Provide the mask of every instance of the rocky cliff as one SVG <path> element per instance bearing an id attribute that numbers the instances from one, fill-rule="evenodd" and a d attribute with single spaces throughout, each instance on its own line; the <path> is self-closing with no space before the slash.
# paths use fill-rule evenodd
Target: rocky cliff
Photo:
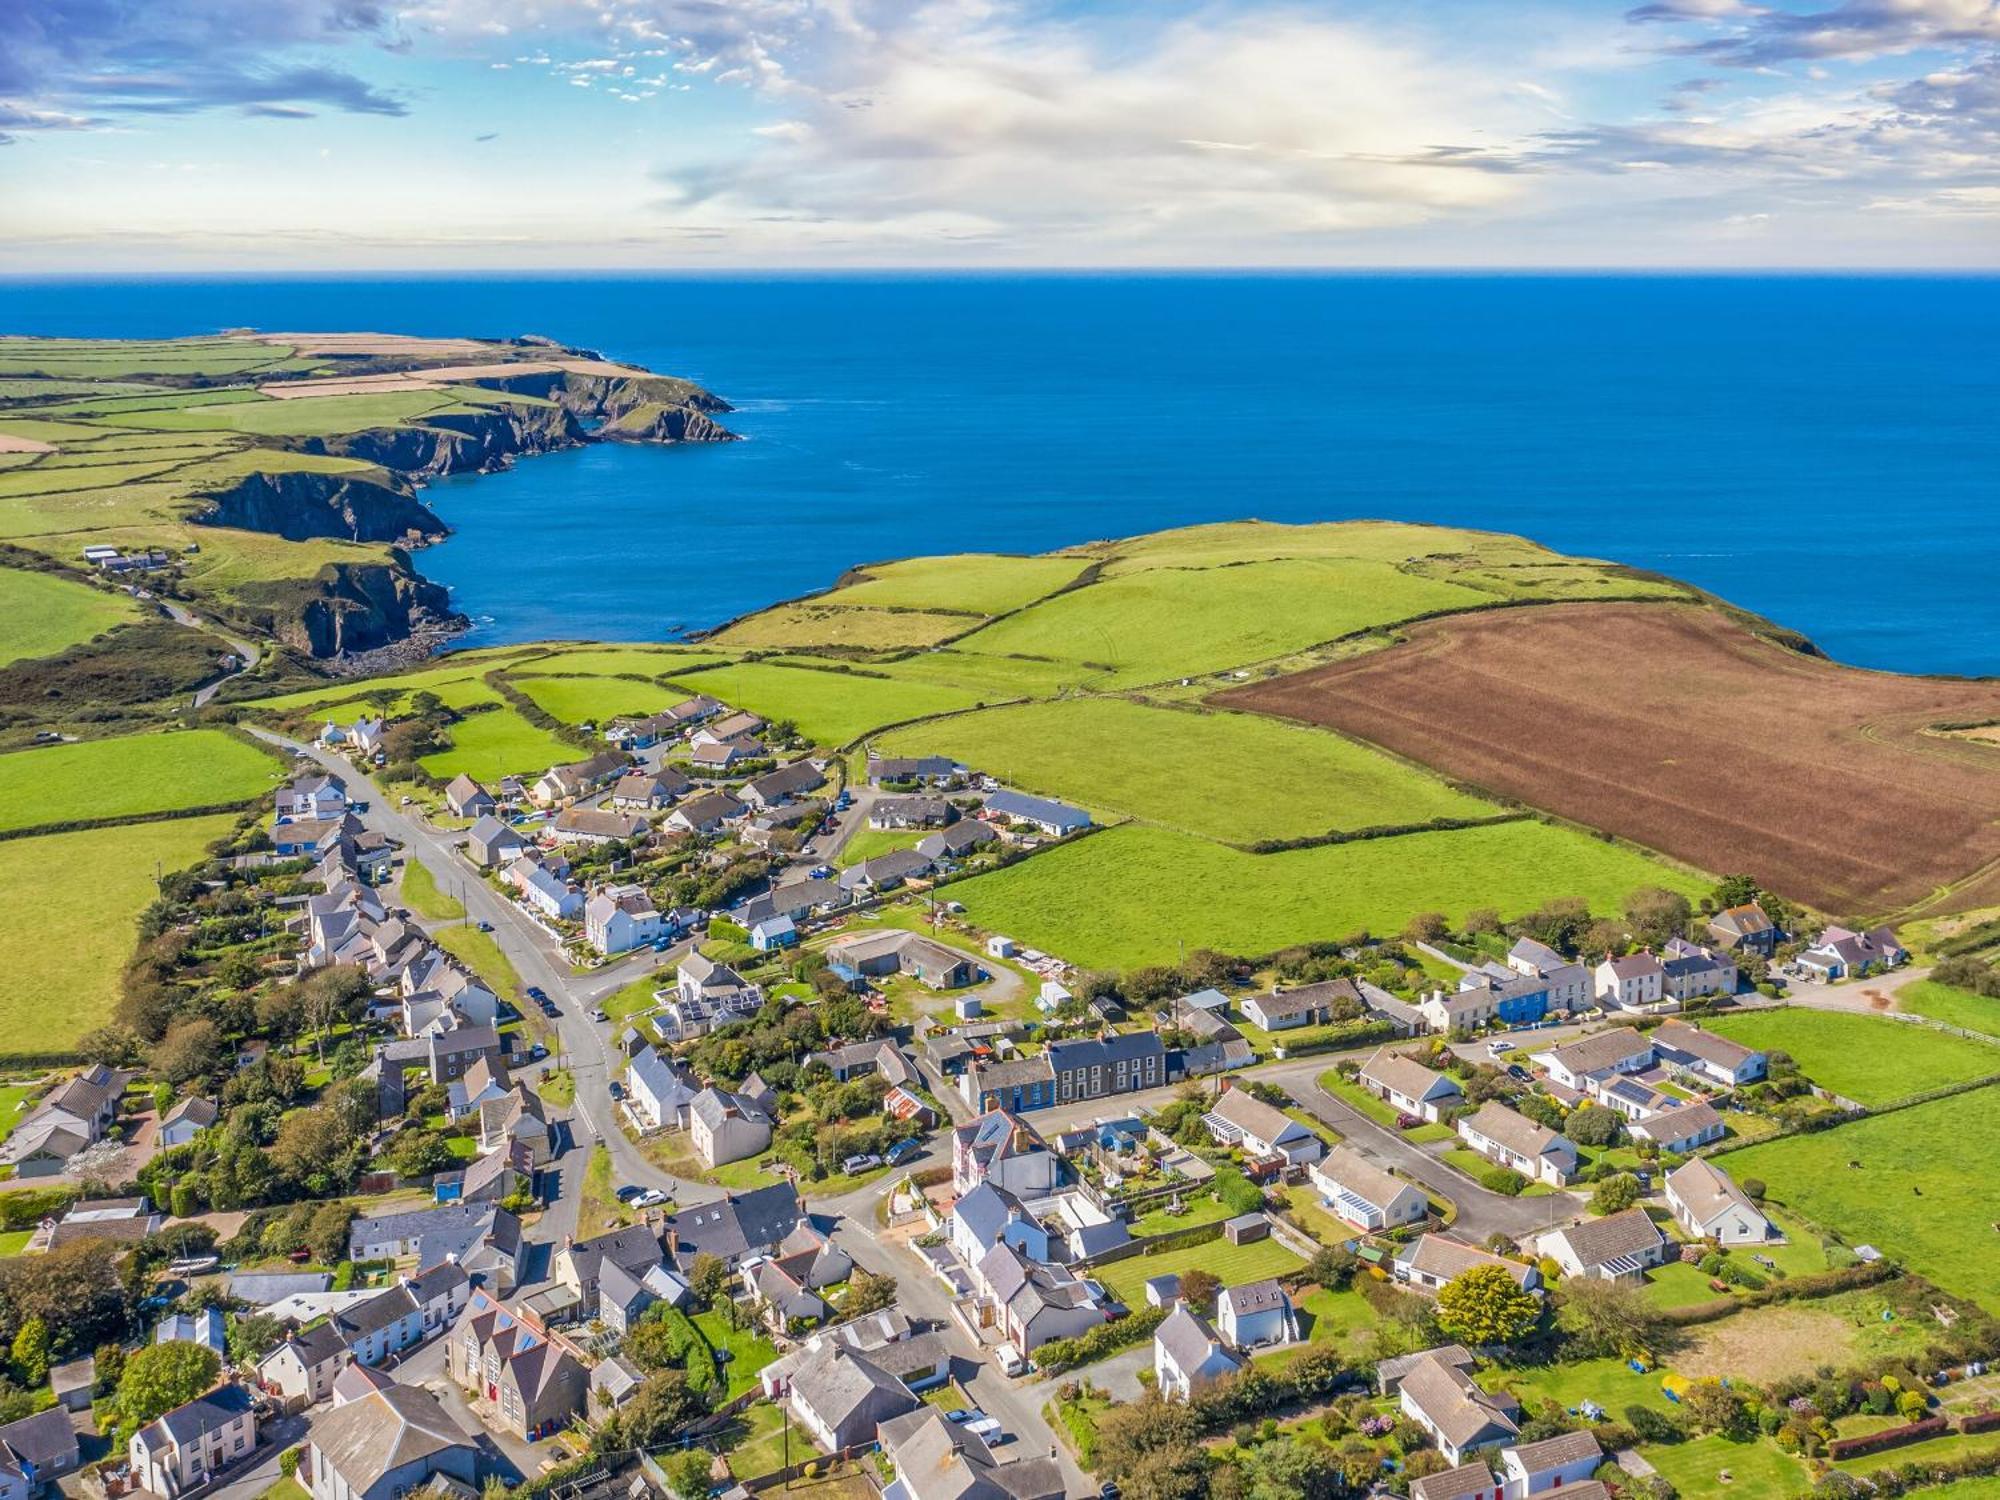
<path id="1" fill-rule="evenodd" d="M 451 632 L 465 623 L 451 609 L 448 591 L 413 572 L 406 554 L 396 551 L 388 564 L 329 564 L 311 579 L 287 580 L 246 585 L 239 593 L 239 606 L 232 614 L 302 654 L 318 658 L 338 658 L 378 650 L 420 635 Z"/>
<path id="2" fill-rule="evenodd" d="M 409 538 L 438 539 L 447 532 L 441 520 L 405 488 L 352 475 L 291 470 L 252 473 L 225 489 L 206 496 L 212 505 L 197 518 L 207 524 L 274 533 L 288 540 L 329 537 L 360 541 L 402 541 Z"/>

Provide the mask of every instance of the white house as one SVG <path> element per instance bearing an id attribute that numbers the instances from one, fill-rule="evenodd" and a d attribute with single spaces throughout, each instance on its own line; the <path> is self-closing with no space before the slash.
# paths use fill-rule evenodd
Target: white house
<path id="1" fill-rule="evenodd" d="M 693 1101 L 700 1089 L 681 1067 L 662 1058 L 652 1046 L 647 1045 L 632 1057 L 627 1069 L 625 1084 L 634 1111 L 649 1128 L 688 1129 Z"/>
<path id="2" fill-rule="evenodd" d="M 1519 1433 L 1519 1405 L 1507 1392 L 1487 1393 L 1462 1369 L 1433 1354 L 1418 1359 L 1401 1375 L 1398 1396 L 1401 1411 L 1430 1434 L 1447 1462 L 1457 1467 L 1479 1450 L 1507 1443 Z"/>
<path id="3" fill-rule="evenodd" d="M 774 1126 L 770 1113 L 746 1097 L 709 1086 L 696 1095 L 690 1105 L 689 1140 L 709 1167 L 754 1156 L 769 1148 Z"/>
<path id="4" fill-rule="evenodd" d="M 1541 1237 L 1540 1251 L 1555 1261 L 1567 1276 L 1589 1276 L 1610 1280 L 1642 1278 L 1646 1269 L 1666 1262 L 1669 1243 L 1642 1207 L 1634 1207 L 1618 1213 L 1555 1230 Z"/>
<path id="5" fill-rule="evenodd" d="M 186 1144 L 194 1138 L 195 1134 L 214 1125 L 220 1113 L 214 1100 L 199 1096 L 192 1096 L 178 1101 L 161 1122 L 157 1139 L 162 1148 Z"/>
<path id="6" fill-rule="evenodd" d="M 1370 1231 L 1420 1221 L 1429 1211 L 1428 1199 L 1420 1189 L 1361 1157 L 1356 1151 L 1344 1146 L 1335 1149 L 1310 1169 L 1311 1182 L 1339 1217 Z"/>
<path id="7" fill-rule="evenodd" d="M 1364 1088 L 1384 1099 L 1401 1112 L 1431 1122 L 1437 1121 L 1444 1110 L 1463 1102 L 1463 1094 L 1455 1080 L 1385 1046 L 1377 1050 L 1361 1068 L 1358 1078 Z"/>
<path id="8" fill-rule="evenodd" d="M 585 898 L 574 886 L 556 876 L 539 862 L 525 857 L 517 860 L 506 869 L 506 880 L 516 888 L 524 902 L 547 918 L 554 920 L 573 920 L 582 913 Z"/>
<path id="9" fill-rule="evenodd" d="M 1154 1340 L 1154 1365 L 1158 1392 L 1167 1399 L 1185 1399 L 1204 1387 L 1243 1368 L 1241 1360 L 1227 1348 L 1208 1322 L 1184 1303 L 1178 1303 L 1157 1328 Z"/>
<path id="10" fill-rule="evenodd" d="M 1638 1138 L 1652 1141 L 1664 1151 L 1679 1155 L 1685 1155 L 1724 1136 L 1726 1127 L 1720 1114 L 1707 1103 L 1681 1103 L 1671 1100 L 1671 1096 L 1662 1096 L 1675 1106 L 1658 1110 L 1628 1124 L 1628 1133 Z"/>
<path id="11" fill-rule="evenodd" d="M 1255 1098 L 1242 1088 L 1227 1088 L 1203 1120 L 1214 1140 L 1224 1146 L 1242 1146 L 1254 1159 L 1282 1158 L 1288 1166 L 1316 1162 L 1326 1148 L 1316 1133 L 1275 1107 Z"/>
<path id="12" fill-rule="evenodd" d="M 1593 1033 L 1546 1051 L 1533 1054 L 1533 1061 L 1544 1068 L 1555 1082 L 1576 1091 L 1585 1091 L 1592 1081 L 1617 1073 L 1640 1072 L 1651 1066 L 1653 1061 L 1653 1044 L 1646 1036 L 1629 1027 L 1619 1027 Z"/>
<path id="13" fill-rule="evenodd" d="M 1641 1011 L 1660 1005 L 1664 997 L 1665 970 L 1659 959 L 1649 951 L 1622 957 L 1608 957 L 1597 965 L 1593 974 L 1595 999 L 1607 1010 Z"/>
<path id="14" fill-rule="evenodd" d="M 1500 1473 L 1508 1500 L 1524 1500 L 1530 1496 L 1559 1490 L 1565 1498 L 1575 1494 L 1573 1487 L 1588 1481 L 1606 1457 L 1597 1438 L 1589 1430 L 1578 1430 L 1507 1449 L 1500 1457 Z"/>
<path id="15" fill-rule="evenodd" d="M 134 1433 L 127 1448 L 133 1476 L 139 1486 L 155 1495 L 171 1497 L 206 1485 L 219 1473 L 248 1457 L 256 1445 L 257 1423 L 251 1392 L 240 1385 L 225 1385 L 169 1411 Z"/>
<path id="16" fill-rule="evenodd" d="M 1691 1238 L 1713 1240 L 1722 1245 L 1761 1244 L 1781 1237 L 1775 1227 L 1727 1173 L 1704 1158 L 1692 1159 L 1667 1174 L 1665 1181 L 1665 1199 L 1674 1216 Z"/>
<path id="17" fill-rule="evenodd" d="M 1440 1234 L 1425 1234 L 1401 1249 L 1393 1262 L 1393 1272 L 1398 1281 L 1422 1291 L 1435 1292 L 1466 1271 L 1483 1266 L 1495 1266 L 1507 1272 L 1523 1290 L 1539 1293 L 1543 1287 L 1538 1267 L 1508 1259 Z"/>
<path id="18" fill-rule="evenodd" d="M 585 904 L 584 913 L 586 939 L 597 953 L 607 956 L 623 953 L 654 942 L 666 933 L 665 918 L 642 885 L 605 886 Z"/>
<path id="19" fill-rule="evenodd" d="M 1496 1101 L 1489 1101 L 1473 1114 L 1459 1118 L 1456 1131 L 1469 1147 L 1479 1154 L 1532 1180 L 1562 1187 L 1576 1175 L 1578 1160 L 1575 1146 L 1556 1131 L 1535 1122 Z"/>
<path id="20" fill-rule="evenodd" d="M 1666 1021 L 1651 1034 L 1651 1043 L 1658 1059 L 1672 1069 L 1705 1081 L 1735 1087 L 1764 1078 L 1769 1062 L 1764 1053 L 1676 1018 Z"/>
<path id="21" fill-rule="evenodd" d="M 1907 960 L 1908 954 L 1892 929 L 1885 926 L 1861 934 L 1839 926 L 1831 926 L 1824 930 L 1815 944 L 1800 954 L 1796 961 L 1801 968 L 1822 981 L 1846 979 L 1897 966 Z"/>
<path id="22" fill-rule="evenodd" d="M 299 778 L 276 793 L 276 818 L 278 822 L 334 820 L 342 817 L 349 807 L 343 784 L 336 777 L 320 774 Z"/>
<path id="23" fill-rule="evenodd" d="M 1297 1326 L 1290 1298 L 1276 1278 L 1224 1289 L 1219 1295 L 1217 1325 L 1222 1336 L 1234 1349 L 1243 1350 L 1265 1345 L 1293 1342 L 1297 1336 Z"/>

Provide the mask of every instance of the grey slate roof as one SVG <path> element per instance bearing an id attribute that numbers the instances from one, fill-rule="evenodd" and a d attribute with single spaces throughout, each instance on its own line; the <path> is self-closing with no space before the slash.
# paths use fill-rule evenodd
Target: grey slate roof
<path id="1" fill-rule="evenodd" d="M 396 1384 L 314 1418 L 309 1441 L 354 1493 L 364 1493 L 390 1471 L 427 1460 L 447 1449 L 469 1446 L 467 1440 L 433 1395 L 419 1386 Z"/>
<path id="2" fill-rule="evenodd" d="M 677 1238 L 676 1259 L 681 1266 L 690 1266 L 695 1256 L 706 1251 L 726 1261 L 736 1260 L 753 1251 L 779 1245 L 804 1215 L 797 1192 L 790 1183 L 779 1183 L 744 1194 L 726 1194 L 723 1200 L 685 1209 L 665 1219 L 666 1226 Z"/>

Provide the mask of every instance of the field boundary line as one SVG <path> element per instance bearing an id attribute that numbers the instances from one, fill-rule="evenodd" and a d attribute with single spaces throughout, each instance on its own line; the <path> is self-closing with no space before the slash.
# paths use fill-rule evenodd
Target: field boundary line
<path id="1" fill-rule="evenodd" d="M 267 793 L 260 793 L 236 801 L 94 819 L 76 819 L 15 829 L 0 830 L 0 842 L 127 826 L 133 826 L 245 811 L 257 805 Z"/>

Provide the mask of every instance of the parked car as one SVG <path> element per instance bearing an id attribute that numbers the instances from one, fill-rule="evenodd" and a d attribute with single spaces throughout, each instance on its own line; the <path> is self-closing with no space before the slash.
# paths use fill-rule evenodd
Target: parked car
<path id="1" fill-rule="evenodd" d="M 890 1149 L 884 1159 L 889 1165 L 896 1165 L 909 1158 L 920 1153 L 922 1149 L 921 1142 L 912 1138 L 900 1142 Z"/>
<path id="2" fill-rule="evenodd" d="M 628 1203 L 640 1196 L 644 1190 L 634 1184 L 625 1184 L 616 1189 L 615 1196 L 619 1201 Z"/>
<path id="3" fill-rule="evenodd" d="M 843 1160 L 842 1167 L 843 1173 L 850 1175 L 869 1170 L 882 1164 L 882 1157 L 873 1153 L 851 1155 Z"/>
<path id="4" fill-rule="evenodd" d="M 590 1014 L 590 1019 L 596 1022 L 604 1022 L 608 1019 L 606 1011 L 600 1006 L 591 1008 Z"/>
<path id="5" fill-rule="evenodd" d="M 663 1205 L 670 1201 L 670 1195 L 661 1189 L 653 1188 L 644 1191 L 632 1200 L 632 1206 L 643 1209 Z"/>
<path id="6" fill-rule="evenodd" d="M 527 997 L 539 1003 L 546 1003 L 548 998 L 545 992 L 538 987 L 528 986 L 525 991 Z"/>
<path id="7" fill-rule="evenodd" d="M 489 922 L 482 920 L 476 924 L 478 930 L 484 933 L 490 933 L 494 930 L 493 925 Z"/>
<path id="8" fill-rule="evenodd" d="M 613 1079 L 608 1086 L 608 1091 L 612 1099 L 619 1100 L 624 1097 L 625 1091 L 622 1083 Z"/>
<path id="9" fill-rule="evenodd" d="M 1013 1345 L 1003 1343 L 996 1346 L 994 1352 L 996 1362 L 1003 1373 L 1012 1378 L 1025 1373 L 1028 1367 L 1027 1362 Z"/>
<path id="10" fill-rule="evenodd" d="M 1497 1057 L 1516 1050 L 1514 1043 L 1500 1038 L 1489 1043 L 1487 1049 L 1490 1055 Z"/>

